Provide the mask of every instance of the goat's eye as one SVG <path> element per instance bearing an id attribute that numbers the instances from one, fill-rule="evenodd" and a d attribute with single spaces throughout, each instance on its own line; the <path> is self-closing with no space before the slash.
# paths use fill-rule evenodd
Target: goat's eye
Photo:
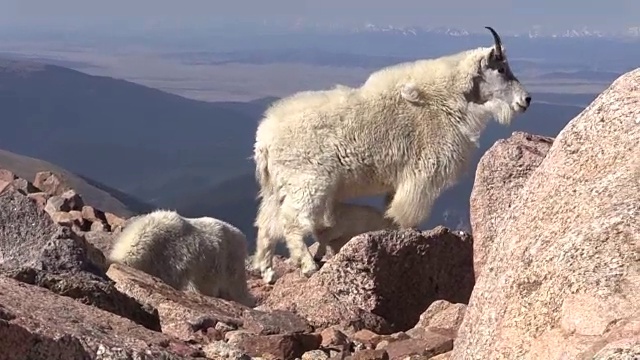
<path id="1" fill-rule="evenodd" d="M 499 67 L 498 70 L 498 72 L 502 74 L 503 73 L 505 73 L 505 68 L 503 67 Z"/>

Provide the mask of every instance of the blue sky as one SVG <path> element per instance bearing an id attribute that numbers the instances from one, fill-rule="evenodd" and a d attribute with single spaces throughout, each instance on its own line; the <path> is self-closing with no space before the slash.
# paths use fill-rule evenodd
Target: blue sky
<path id="1" fill-rule="evenodd" d="M 586 26 L 603 30 L 618 30 L 632 26 L 640 26 L 640 0 L 436 0 L 217 0 L 100 0 L 0 0 L 0 25 L 57 25 L 61 24 L 83 26 L 98 22 L 107 23 L 114 21 L 133 23 L 151 23 L 162 21 L 177 23 L 206 24 L 220 19 L 253 21 L 258 22 L 262 20 L 294 22 L 298 18 L 322 23 L 337 22 L 351 24 L 361 24 L 367 22 L 381 24 L 434 26 L 449 25 L 470 28 L 483 26 L 489 24 L 504 30 L 525 30 L 536 24 L 557 29 L 574 28 Z"/>

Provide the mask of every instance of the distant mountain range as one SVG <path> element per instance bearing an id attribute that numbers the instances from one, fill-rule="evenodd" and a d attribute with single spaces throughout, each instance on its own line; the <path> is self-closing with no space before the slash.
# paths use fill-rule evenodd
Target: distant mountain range
<path id="1" fill-rule="evenodd" d="M 640 37 L 640 25 L 617 31 L 602 31 L 586 27 L 571 29 L 565 29 L 561 31 L 550 30 L 540 26 L 537 26 L 528 30 L 516 32 L 510 31 L 500 31 L 501 35 L 506 36 L 537 38 L 569 38 L 592 37 L 602 38 L 607 37 L 611 38 Z M 484 29 L 478 29 L 470 30 L 462 28 L 448 27 L 402 27 L 387 25 L 376 25 L 368 23 L 360 27 L 349 28 L 349 31 L 356 32 L 382 32 L 398 34 L 408 36 L 417 36 L 428 33 L 435 33 L 458 37 L 478 34 L 482 34 Z M 318 29 L 318 25 L 312 27 Z"/>
<path id="2" fill-rule="evenodd" d="M 245 103 L 224 102 L 214 103 L 192 100 L 122 80 L 99 76 L 92 76 L 63 67 L 29 62 L 0 60 L 0 107 L 3 119 L 0 135 L 0 147 L 13 152 L 45 160 L 92 179 L 96 179 L 112 187 L 155 204 L 161 204 L 185 191 L 197 191 L 199 187 L 207 188 L 253 168 L 249 159 L 253 130 L 264 105 L 261 100 Z"/>

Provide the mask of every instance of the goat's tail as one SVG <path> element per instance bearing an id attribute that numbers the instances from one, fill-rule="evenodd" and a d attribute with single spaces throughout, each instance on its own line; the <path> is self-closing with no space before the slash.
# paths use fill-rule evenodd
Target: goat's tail
<path id="1" fill-rule="evenodd" d="M 257 142 L 254 146 L 254 154 L 253 158 L 256 165 L 255 173 L 255 177 L 260 187 L 259 191 L 258 196 L 262 198 L 270 195 L 271 194 L 275 193 L 275 186 L 271 182 L 271 175 L 269 170 L 268 161 L 268 147 L 263 146 Z"/>
<path id="2" fill-rule="evenodd" d="M 262 235 L 272 238 L 281 237 L 283 231 L 280 227 L 280 210 L 281 200 L 277 185 L 275 184 L 270 172 L 268 155 L 269 157 L 268 147 L 256 142 L 254 149 L 254 160 L 256 165 L 255 176 L 260 188 L 258 194 L 260 202 L 254 224 Z"/>

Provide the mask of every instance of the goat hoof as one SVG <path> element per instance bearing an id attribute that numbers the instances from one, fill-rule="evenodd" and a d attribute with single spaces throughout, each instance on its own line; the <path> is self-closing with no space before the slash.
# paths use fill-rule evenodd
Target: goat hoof
<path id="1" fill-rule="evenodd" d="M 315 273 L 319 268 L 319 267 L 314 261 L 313 263 L 305 264 L 303 265 L 301 269 L 302 273 L 305 277 L 309 277 Z"/>
<path id="2" fill-rule="evenodd" d="M 262 278 L 264 283 L 269 284 L 271 285 L 275 283 L 275 271 L 272 269 L 271 268 L 264 270 L 262 273 Z"/>

